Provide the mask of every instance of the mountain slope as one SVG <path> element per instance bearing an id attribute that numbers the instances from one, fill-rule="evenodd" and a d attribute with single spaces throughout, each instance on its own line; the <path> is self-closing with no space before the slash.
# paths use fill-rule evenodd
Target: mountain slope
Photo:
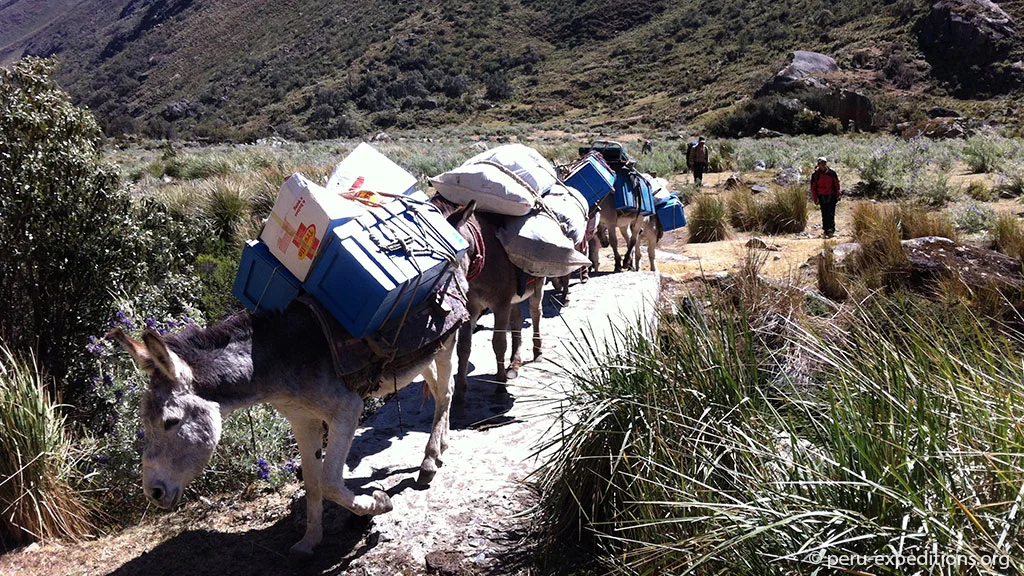
<path id="1" fill-rule="evenodd" d="M 49 4 L 35 0 L 10 0 L 0 8 L 0 55 L 19 47 L 25 54 L 54 55 L 62 61 L 58 79 L 78 101 L 94 109 L 108 132 L 139 132 L 158 137 L 185 136 L 231 140 L 275 133 L 291 138 L 355 136 L 390 127 L 411 128 L 470 123 L 542 123 L 586 127 L 620 124 L 666 130 L 715 116 L 753 94 L 796 48 L 832 54 L 844 69 L 843 83 L 877 97 L 887 120 L 904 119 L 924 100 L 947 104 L 955 87 L 934 79 L 917 43 L 915 24 L 929 9 L 921 2 L 799 0 L 783 3 L 616 0 L 476 0 L 457 4 L 435 0 L 319 2 L 312 0 L 63 0 L 63 18 L 27 9 Z M 964 103 L 968 110 L 1011 121 L 1022 98 L 1019 91 L 1008 100 Z M 1000 3 L 1018 22 L 1024 22 L 1024 1 Z M 17 7 L 25 16 L 18 25 L 7 21 Z"/>

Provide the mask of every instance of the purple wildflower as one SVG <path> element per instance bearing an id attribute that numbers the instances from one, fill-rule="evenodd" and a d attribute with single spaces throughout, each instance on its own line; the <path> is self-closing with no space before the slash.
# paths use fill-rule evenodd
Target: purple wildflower
<path id="1" fill-rule="evenodd" d="M 144 430 L 142 429 L 138 429 L 137 432 L 137 439 L 139 440 L 143 440 L 145 436 Z"/>
<path id="2" fill-rule="evenodd" d="M 114 386 L 114 382 L 110 374 L 105 374 L 103 377 L 103 385 L 107 387 L 111 387 Z"/>
<path id="3" fill-rule="evenodd" d="M 269 480 L 270 476 L 270 467 L 268 463 L 265 459 L 261 457 L 257 461 L 258 473 L 258 477 L 262 480 Z"/>
<path id="4" fill-rule="evenodd" d="M 133 331 L 136 327 L 134 323 L 128 316 L 123 309 L 118 309 L 115 315 L 116 322 L 120 323 L 122 325 L 126 328 Z"/>

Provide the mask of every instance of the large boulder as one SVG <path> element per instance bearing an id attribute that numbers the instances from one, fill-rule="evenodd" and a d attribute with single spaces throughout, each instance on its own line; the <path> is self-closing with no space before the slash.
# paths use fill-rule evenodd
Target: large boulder
<path id="1" fill-rule="evenodd" d="M 936 281 L 949 278 L 957 279 L 970 288 L 985 289 L 996 289 L 1012 300 L 1018 301 L 1024 291 L 1024 277 L 1021 260 L 985 248 L 957 243 L 947 238 L 931 236 L 902 241 L 909 264 L 909 281 L 916 285 L 928 285 Z"/>
<path id="2" fill-rule="evenodd" d="M 834 59 L 826 55 L 814 52 L 799 50 L 791 54 L 789 64 L 770 78 L 766 84 L 759 90 L 759 95 L 777 92 L 785 92 L 800 88 L 823 88 L 827 86 L 827 82 L 819 76 L 838 71 L 839 67 Z"/>
<path id="3" fill-rule="evenodd" d="M 1020 48 L 1020 39 L 1015 21 L 997 4 L 989 0 L 940 0 L 933 5 L 927 17 L 921 22 L 918 34 L 919 42 L 936 74 L 955 84 L 961 97 L 980 93 L 1009 91 L 1020 85 L 1022 76 L 1004 61 Z"/>

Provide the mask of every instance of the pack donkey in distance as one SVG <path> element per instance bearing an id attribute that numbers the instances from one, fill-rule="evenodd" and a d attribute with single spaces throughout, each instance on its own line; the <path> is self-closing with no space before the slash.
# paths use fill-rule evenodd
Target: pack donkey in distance
<path id="1" fill-rule="evenodd" d="M 405 323 L 402 342 L 422 343 L 414 349 L 406 348 L 387 365 L 372 364 L 370 347 L 340 347 L 322 331 L 321 319 L 310 306 L 294 303 L 283 313 L 255 315 L 244 313 L 205 329 L 191 329 L 165 338 L 149 329 L 138 342 L 117 329 L 107 335 L 126 348 L 138 366 L 152 375 L 140 409 L 145 429 L 145 446 L 142 463 L 144 492 L 158 507 L 170 509 L 180 503 L 185 486 L 207 465 L 220 438 L 222 418 L 234 410 L 258 403 L 269 403 L 290 421 L 301 452 L 307 500 L 307 523 L 304 537 L 290 549 L 294 556 L 309 556 L 322 539 L 323 497 L 333 500 L 358 515 L 375 515 L 393 510 L 389 495 L 379 490 L 370 495 L 356 495 L 344 484 L 344 468 L 366 396 L 381 396 L 405 386 L 422 374 L 436 403 L 433 423 L 417 483 L 428 484 L 434 477 L 447 445 L 450 405 L 453 392 L 452 359 L 456 335 L 465 320 L 466 259 L 459 263 L 451 280 L 459 285 L 448 289 L 443 306 L 420 306 L 432 310 L 425 323 Z M 341 379 L 335 366 L 339 356 L 351 356 L 346 360 L 371 366 Z M 448 219 L 459 231 L 473 213 L 474 203 L 450 215 Z M 328 424 L 328 443 L 321 459 L 316 456 L 322 445 L 324 423 Z M 428 324 L 434 327 L 429 334 L 417 327 Z M 365 358 L 354 358 L 353 350 L 363 350 Z"/>

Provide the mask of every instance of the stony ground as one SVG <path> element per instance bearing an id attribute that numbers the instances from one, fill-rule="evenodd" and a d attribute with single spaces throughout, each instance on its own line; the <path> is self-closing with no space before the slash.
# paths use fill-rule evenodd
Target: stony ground
<path id="1" fill-rule="evenodd" d="M 349 463 L 348 485 L 358 492 L 384 488 L 392 497 L 394 512 L 370 520 L 355 518 L 340 508 L 330 509 L 325 518 L 325 538 L 313 560 L 297 567 L 286 558 L 288 547 L 301 536 L 303 502 L 298 484 L 267 494 L 225 497 L 216 501 L 194 501 L 181 510 L 153 517 L 118 534 L 82 544 L 47 544 L 0 556 L 0 575 L 215 575 L 219 576 L 273 574 L 530 574 L 532 547 L 537 541 L 534 520 L 527 512 L 536 499 L 529 477 L 539 464 L 534 452 L 554 419 L 572 358 L 570 347 L 582 330 L 602 340 L 612 329 L 654 312 L 660 283 L 653 273 L 600 274 L 584 285 L 573 286 L 571 305 L 561 308 L 549 293 L 541 326 L 546 358 L 526 364 L 507 396 L 495 395 L 492 379 L 495 368 L 488 316 L 474 338 L 469 401 L 465 415 L 453 422 L 450 448 L 432 486 L 422 491 L 413 483 L 428 435 L 434 405 L 418 385 L 410 386 L 378 412 L 358 432 Z M 523 331 L 528 344 L 532 328 Z"/>

